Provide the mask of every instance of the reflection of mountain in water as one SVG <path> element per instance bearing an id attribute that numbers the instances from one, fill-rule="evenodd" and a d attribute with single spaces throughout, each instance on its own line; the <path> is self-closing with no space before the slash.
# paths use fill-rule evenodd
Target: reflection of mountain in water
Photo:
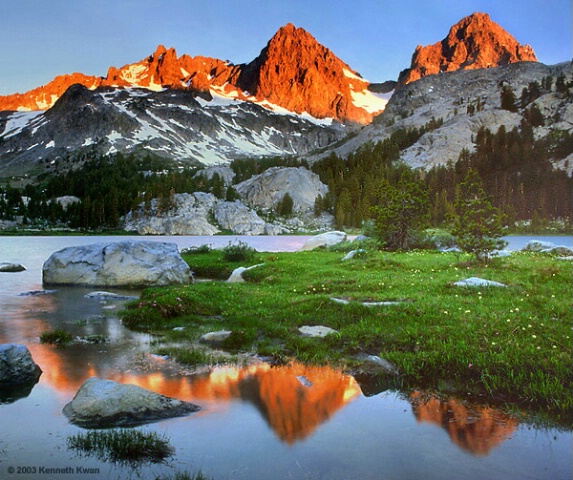
<path id="1" fill-rule="evenodd" d="M 455 399 L 442 400 L 433 395 L 415 391 L 409 398 L 418 422 L 426 422 L 438 425 L 447 431 L 453 443 L 466 450 L 476 455 L 488 455 L 492 449 L 510 437 L 518 424 L 516 420 L 496 409 L 489 407 L 470 405 L 461 402 Z"/>
<path id="2" fill-rule="evenodd" d="M 336 412 L 361 393 L 360 388 L 353 378 L 327 367 L 311 367 L 297 364 L 287 367 L 257 370 L 254 374 L 246 378 L 240 385 L 241 396 L 255 404 L 279 438 L 290 444 L 310 436 L 319 425 L 327 421 Z"/>
<path id="3" fill-rule="evenodd" d="M 211 406 L 199 416 L 220 410 L 231 401 L 245 401 L 254 405 L 278 437 L 283 441 L 290 444 L 309 437 L 320 426 L 361 393 L 360 387 L 354 378 L 328 367 L 306 366 L 294 363 L 285 367 L 272 367 L 264 362 L 244 367 L 220 367 L 203 374 L 189 375 L 180 374 L 170 361 L 154 359 L 147 355 L 141 365 L 134 365 L 132 355 L 125 354 L 126 345 L 113 347 L 109 344 L 104 347 L 97 346 L 75 345 L 63 349 L 32 342 L 29 346 L 34 359 L 44 371 L 39 383 L 50 385 L 67 401 L 71 400 L 84 381 L 92 376 L 138 385 L 164 395 L 199 404 L 211 401 Z M 474 406 L 452 399 L 445 402 L 430 394 L 417 392 L 411 395 L 410 401 L 415 415 L 419 422 L 429 422 L 443 427 L 456 445 L 476 455 L 486 455 L 514 432 L 518 421 L 490 407 Z"/>
<path id="4" fill-rule="evenodd" d="M 76 363 L 68 355 L 71 349 L 62 350 L 42 344 L 31 345 L 33 356 L 46 372 L 41 381 L 50 385 L 68 399 L 72 397 L 87 378 L 95 376 L 123 383 L 134 384 L 164 395 L 195 403 L 210 402 L 222 404 L 235 400 L 242 400 L 253 404 L 280 439 L 290 444 L 308 437 L 322 424 L 362 392 L 353 377 L 328 367 L 317 367 L 294 364 L 283 367 L 273 367 L 265 363 L 256 364 L 245 367 L 221 367 L 204 374 L 184 376 L 180 375 L 170 376 L 167 371 L 169 367 L 158 360 L 154 368 L 150 365 L 150 373 L 137 373 L 127 368 L 122 371 L 109 368 L 109 364 Z M 221 407 L 209 408 L 213 412 Z M 90 347 L 77 346 L 86 349 Z"/>

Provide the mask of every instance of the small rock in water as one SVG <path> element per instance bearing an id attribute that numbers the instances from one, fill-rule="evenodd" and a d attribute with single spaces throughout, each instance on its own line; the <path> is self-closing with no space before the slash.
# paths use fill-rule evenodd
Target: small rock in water
<path id="1" fill-rule="evenodd" d="M 135 299 L 138 297 L 123 295 L 119 294 L 105 291 L 94 291 L 96 292 L 91 292 L 85 295 L 85 298 L 93 298 L 105 300 L 126 300 Z"/>
<path id="2" fill-rule="evenodd" d="M 21 272 L 26 270 L 27 269 L 23 266 L 19 264 L 5 263 L 0 263 L 0 272 L 13 273 Z"/>
<path id="3" fill-rule="evenodd" d="M 63 408 L 63 413 L 71 423 L 86 428 L 104 428 L 120 426 L 129 426 L 147 423 L 163 419 L 187 415 L 200 409 L 196 405 L 162 395 L 135 385 L 124 384 L 92 377 L 84 382 L 72 401 Z"/>
<path id="4" fill-rule="evenodd" d="M 25 345 L 17 344 L 2 344 L 0 347 L 0 386 L 20 385 L 25 383 L 37 381 L 43 371 L 40 368 L 34 361 L 28 349 Z"/>
<path id="5" fill-rule="evenodd" d="M 50 294 L 56 292 L 56 290 L 33 290 L 35 291 L 31 291 L 20 293 L 19 296 L 38 296 Z"/>
<path id="6" fill-rule="evenodd" d="M 307 377 L 303 375 L 301 375 L 297 376 L 297 378 L 302 385 L 306 387 L 310 387 L 314 385 L 313 384 Z"/>

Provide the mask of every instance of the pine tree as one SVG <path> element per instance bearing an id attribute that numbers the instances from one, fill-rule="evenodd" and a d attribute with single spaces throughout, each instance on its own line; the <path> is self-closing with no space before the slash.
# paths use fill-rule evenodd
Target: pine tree
<path id="1" fill-rule="evenodd" d="M 478 262 L 486 261 L 489 253 L 504 246 L 506 242 L 500 239 L 502 235 L 502 217 L 497 208 L 492 206 L 483 187 L 481 179 L 475 170 L 470 169 L 461 185 L 455 204 L 456 215 L 453 224 L 452 235 L 456 237 L 458 245 L 463 251 L 474 254 Z"/>
<path id="2" fill-rule="evenodd" d="M 501 108 L 513 112 L 517 112 L 517 107 L 516 102 L 517 100 L 514 91 L 511 86 L 507 85 L 503 85 L 501 92 Z"/>
<path id="3" fill-rule="evenodd" d="M 408 250 L 413 244 L 418 230 L 424 226 L 427 220 L 429 204 L 427 192 L 420 182 L 416 181 L 411 170 L 407 169 L 403 171 L 397 186 L 393 186 L 386 180 L 381 183 L 379 191 L 380 199 L 380 204 L 373 208 L 375 230 L 378 237 L 388 249 Z"/>
<path id="4" fill-rule="evenodd" d="M 276 208 L 278 215 L 283 216 L 287 216 L 291 215 L 293 211 L 294 203 L 292 197 L 287 191 L 282 198 L 278 203 Z"/>

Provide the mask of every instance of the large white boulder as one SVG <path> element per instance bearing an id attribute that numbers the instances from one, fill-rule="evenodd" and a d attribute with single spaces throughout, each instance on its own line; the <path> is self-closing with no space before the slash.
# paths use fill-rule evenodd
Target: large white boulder
<path id="1" fill-rule="evenodd" d="M 84 382 L 71 402 L 63 407 L 63 413 L 71 423 L 88 428 L 102 428 L 142 424 L 168 418 L 187 415 L 199 410 L 199 407 L 193 404 L 159 394 L 135 385 L 124 384 L 92 377 Z"/>
<path id="2" fill-rule="evenodd" d="M 191 280 L 191 271 L 180 255 L 176 244 L 170 243 L 147 241 L 121 241 L 119 242 L 95 244 L 65 248 L 52 254 L 43 266 L 43 284 L 48 285 L 73 285 L 141 287 L 169 285 L 187 283 Z"/>

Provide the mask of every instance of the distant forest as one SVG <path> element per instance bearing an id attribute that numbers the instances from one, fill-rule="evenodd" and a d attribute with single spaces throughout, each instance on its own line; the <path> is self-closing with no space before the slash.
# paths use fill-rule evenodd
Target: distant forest
<path id="1" fill-rule="evenodd" d="M 38 184 L 19 189 L 8 185 L 0 189 L 0 219 L 11 220 L 20 217 L 26 223 L 41 227 L 66 226 L 71 228 L 90 230 L 119 228 L 122 216 L 143 203 L 148 206 L 153 198 L 160 199 L 160 209 L 168 211 L 175 193 L 202 191 L 212 193 L 219 198 L 234 200 L 239 197 L 233 187 L 226 187 L 217 174 L 211 180 L 196 175 L 200 167 L 183 169 L 169 167 L 162 160 L 149 156 L 123 155 L 119 153 L 111 156 L 95 156 L 59 175 L 46 175 Z M 565 219 L 570 227 L 573 216 L 573 180 L 565 171 L 554 169 L 550 159 L 563 159 L 573 152 L 573 137 L 571 133 L 558 132 L 543 140 L 534 140 L 532 124 L 540 120 L 526 114 L 520 127 L 507 132 L 503 125 L 495 132 L 482 128 L 476 135 L 474 152 L 463 150 L 457 162 L 433 168 L 428 171 L 414 170 L 414 178 L 426 190 L 430 205 L 429 225 L 437 227 L 445 226 L 452 211 L 459 186 L 469 169 L 477 170 L 494 205 L 500 209 L 510 227 L 520 220 L 528 220 L 539 226 L 550 220 Z M 316 215 L 326 210 L 334 215 L 337 227 L 360 227 L 373 216 L 373 207 L 385 203 L 379 192 L 382 180 L 396 186 L 406 167 L 400 160 L 400 152 L 415 143 L 423 134 L 440 126 L 442 121 L 434 119 L 419 129 L 398 130 L 384 141 L 366 144 L 345 158 L 333 154 L 310 165 L 303 159 L 291 158 L 251 159 L 235 160 L 230 165 L 236 174 L 235 183 L 242 181 L 273 166 L 304 166 L 313 170 L 330 189 L 325 197 L 318 197 L 314 207 Z M 77 196 L 81 201 L 65 207 L 54 199 L 66 195 Z M 61 161 L 71 165 L 77 160 L 72 157 Z"/>

